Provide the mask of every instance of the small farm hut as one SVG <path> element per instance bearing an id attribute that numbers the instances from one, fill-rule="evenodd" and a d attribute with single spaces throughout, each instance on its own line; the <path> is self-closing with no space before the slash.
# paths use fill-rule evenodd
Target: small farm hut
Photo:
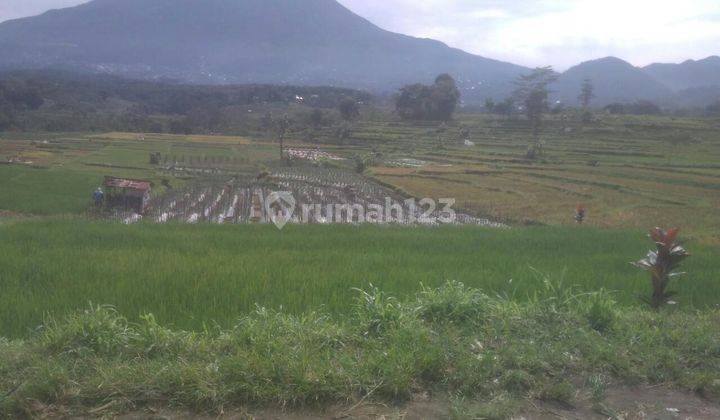
<path id="1" fill-rule="evenodd" d="M 106 176 L 103 185 L 105 192 L 105 200 L 106 204 L 109 208 L 120 209 L 126 211 L 134 211 L 135 213 L 142 214 L 146 211 L 150 200 L 151 186 L 151 181 L 118 178 Z"/>

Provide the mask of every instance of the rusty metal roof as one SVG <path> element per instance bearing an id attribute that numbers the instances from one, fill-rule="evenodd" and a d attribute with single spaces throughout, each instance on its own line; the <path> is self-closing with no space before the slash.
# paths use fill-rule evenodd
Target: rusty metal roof
<path id="1" fill-rule="evenodd" d="M 149 191 L 151 188 L 151 181 L 142 180 L 126 179 L 111 177 L 105 177 L 104 187 L 109 188 L 116 188 L 136 190 L 143 191 Z"/>

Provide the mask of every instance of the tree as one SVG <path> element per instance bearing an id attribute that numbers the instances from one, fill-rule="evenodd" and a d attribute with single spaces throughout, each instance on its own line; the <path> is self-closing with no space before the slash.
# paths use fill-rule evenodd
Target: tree
<path id="1" fill-rule="evenodd" d="M 641 115 L 662 115 L 662 109 L 656 104 L 650 101 L 646 100 L 639 100 L 630 105 L 630 110 L 632 114 Z"/>
<path id="2" fill-rule="evenodd" d="M 169 129 L 172 134 L 183 134 L 187 135 L 192 134 L 193 129 L 187 117 L 182 117 L 178 119 L 171 120 Z"/>
<path id="3" fill-rule="evenodd" d="M 608 105 L 603 109 L 607 112 L 607 113 L 615 115 L 621 115 L 626 113 L 626 108 L 624 104 L 620 103 L 612 103 Z"/>
<path id="4" fill-rule="evenodd" d="M 494 101 L 492 98 L 488 98 L 485 102 L 485 108 L 486 112 L 491 113 L 493 113 L 495 109 L 495 105 L 496 106 Z"/>
<path id="5" fill-rule="evenodd" d="M 449 74 L 442 74 L 436 78 L 435 83 L 431 86 L 420 84 L 408 85 L 400 89 L 395 98 L 396 110 L 401 118 L 412 120 L 432 120 L 449 121 L 454 113 L 460 101 L 460 92 L 456 85 L 455 81 Z"/>
<path id="6" fill-rule="evenodd" d="M 11 103 L 5 97 L 2 90 L 0 90 L 0 130 L 4 130 L 9 128 L 12 126 L 14 117 L 13 107 Z"/>
<path id="7" fill-rule="evenodd" d="M 455 80 L 448 74 L 442 74 L 436 78 L 432 91 L 432 100 L 435 113 L 434 117 L 443 121 L 449 121 L 452 117 L 460 100 L 460 92 L 456 85 Z"/>
<path id="8" fill-rule="evenodd" d="M 271 131 L 273 128 L 274 124 L 274 120 L 272 112 L 266 112 L 260 119 L 260 124 L 261 128 L 265 131 Z"/>
<path id="9" fill-rule="evenodd" d="M 495 114 L 503 115 L 507 117 L 511 117 L 515 111 L 516 108 L 515 103 L 513 98 L 506 98 L 504 101 L 494 105 L 493 109 Z"/>
<path id="10" fill-rule="evenodd" d="M 279 141 L 279 146 L 280 160 L 284 161 L 285 157 L 284 150 L 284 141 L 289 130 L 291 125 L 290 117 L 286 114 L 276 122 L 276 127 L 278 135 Z"/>
<path id="11" fill-rule="evenodd" d="M 316 130 L 320 128 L 324 124 L 325 118 L 321 109 L 315 108 L 308 117 L 308 122 L 311 127 Z"/>
<path id="12" fill-rule="evenodd" d="M 411 120 L 424 120 L 428 119 L 432 112 L 432 103 L 431 98 L 432 92 L 430 87 L 422 84 L 413 84 L 401 88 L 395 100 L 396 104 L 396 110 L 402 119 Z"/>
<path id="13" fill-rule="evenodd" d="M 465 142 L 470 140 L 470 130 L 469 128 L 465 126 L 461 126 L 459 132 L 459 136 L 460 142 L 464 143 Z"/>
<path id="14" fill-rule="evenodd" d="M 551 67 L 543 67 L 535 69 L 531 74 L 520 76 L 515 82 L 516 88 L 514 95 L 518 103 L 522 104 L 526 116 L 531 125 L 533 137 L 533 143 L 528 151 L 528 157 L 534 157 L 541 152 L 541 144 L 539 136 L 544 114 L 549 111 L 549 85 L 556 81 L 558 76 Z"/>
<path id="15" fill-rule="evenodd" d="M 276 134 L 279 142 L 279 148 L 280 160 L 284 161 L 285 157 L 284 150 L 284 142 L 292 124 L 290 117 L 286 114 L 277 120 L 271 112 L 267 112 L 261 120 L 261 123 L 264 129 L 267 130 L 269 135 Z"/>
<path id="16" fill-rule="evenodd" d="M 360 109 L 359 105 L 355 99 L 349 98 L 345 98 L 340 102 L 339 106 L 339 110 L 342 118 L 346 121 L 352 121 L 360 116 Z"/>
<path id="17" fill-rule="evenodd" d="M 720 116 L 720 101 L 718 101 L 706 107 L 706 112 L 707 116 L 716 117 Z"/>
<path id="18" fill-rule="evenodd" d="M 585 79 L 583 82 L 580 95 L 579 95 L 578 99 L 583 108 L 585 109 L 589 108 L 590 104 L 595 97 L 594 92 L 594 85 L 591 79 Z"/>
<path id="19" fill-rule="evenodd" d="M 439 125 L 436 131 L 437 135 L 437 139 L 436 148 L 439 149 L 444 149 L 446 141 L 445 140 L 446 133 L 448 128 L 445 122 L 443 122 L 443 123 Z"/>
<path id="20" fill-rule="evenodd" d="M 222 131 L 227 122 L 223 110 L 217 106 L 211 104 L 207 106 L 194 108 L 187 112 L 187 119 L 194 132 L 211 132 Z M 147 115 L 147 109 L 145 112 L 139 115 Z"/>

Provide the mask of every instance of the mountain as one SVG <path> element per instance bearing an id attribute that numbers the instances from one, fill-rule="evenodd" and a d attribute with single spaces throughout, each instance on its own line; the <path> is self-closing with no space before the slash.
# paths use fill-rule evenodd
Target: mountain
<path id="1" fill-rule="evenodd" d="M 651 64 L 643 69 L 645 73 L 676 91 L 709 86 L 720 86 L 720 57 L 716 56 L 712 56 L 702 60 L 689 60 L 679 64 Z"/>
<path id="2" fill-rule="evenodd" d="M 668 102 L 677 107 L 692 108 L 704 108 L 715 104 L 720 103 L 720 85 L 713 86 L 707 86 L 689 88 L 676 92 Z"/>
<path id="3" fill-rule="evenodd" d="M 661 100 L 670 96 L 672 92 L 669 88 L 648 75 L 640 69 L 623 60 L 613 57 L 605 58 L 586 62 L 571 68 L 561 75 L 558 80 L 552 87 L 556 98 L 566 104 L 576 105 L 584 79 L 591 79 L 595 87 L 595 98 L 593 102 L 593 106 L 603 106 L 616 102 L 632 102 L 638 100 Z"/>
<path id="4" fill-rule="evenodd" d="M 332 0 L 95 0 L 76 7 L 50 11 L 42 15 L 0 23 L 0 67 L 4 70 L 26 68 L 57 68 L 100 72 L 147 79 L 167 78 L 192 83 L 261 83 L 341 86 L 366 89 L 378 92 L 393 90 L 406 83 L 432 81 L 438 74 L 447 72 L 454 76 L 469 98 L 502 97 L 511 91 L 510 80 L 529 70 L 523 67 L 470 54 L 433 40 L 415 38 L 383 30 Z"/>

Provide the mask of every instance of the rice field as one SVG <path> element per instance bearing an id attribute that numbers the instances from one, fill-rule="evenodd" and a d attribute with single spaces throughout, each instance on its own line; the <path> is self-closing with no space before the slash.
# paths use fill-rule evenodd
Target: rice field
<path id="1" fill-rule="evenodd" d="M 0 161 L 13 161 L 0 167 L 0 336 L 21 336 L 39 324 L 45 313 L 62 314 L 86 307 L 89 302 L 114 305 L 132 320 L 145 311 L 154 313 L 166 325 L 197 330 L 216 323 L 225 326 L 257 304 L 296 313 L 319 310 L 348 315 L 355 288 L 375 284 L 394 296 L 412 296 L 422 285 L 435 286 L 452 279 L 521 301 L 543 286 L 545 279 L 569 283 L 583 290 L 611 289 L 623 305 L 637 305 L 636 295 L 647 289 L 647 276 L 627 263 L 643 256 L 650 245 L 644 233 L 654 226 L 680 226 L 693 256 L 684 268 L 691 274 L 678 283 L 680 309 L 715 307 L 718 303 L 717 258 L 720 241 L 720 126 L 717 121 L 674 118 L 599 116 L 596 122 L 582 126 L 553 117 L 544 128 L 544 154 L 533 162 L 524 158 L 530 134 L 521 122 L 491 116 L 462 114 L 449 125 L 406 123 L 383 117 L 356 122 L 343 145 L 324 132 L 315 146 L 288 139 L 293 158 L 288 164 L 279 164 L 277 145 L 243 137 L 139 135 L 126 133 L 0 134 Z M 269 224 L 260 199 L 275 191 L 291 191 L 301 203 L 370 204 L 389 196 L 398 201 L 408 197 L 456 198 L 456 208 L 472 225 L 505 222 L 511 230 L 486 229 L 474 226 L 413 227 L 336 225 L 290 226 L 281 232 Z M 155 184 L 152 210 L 136 225 L 126 226 L 116 221 L 95 222 L 82 220 L 91 204 L 91 193 L 105 175 L 151 180 Z M 579 203 L 588 208 L 587 225 L 576 226 L 573 217 Z M 362 175 L 355 172 L 354 158 L 371 155 L 373 161 Z M 160 163 L 150 163 L 151 153 L 160 153 Z M 8 218 L 6 214 L 28 216 L 28 220 Z M 461 139 L 460 130 L 469 133 L 468 143 Z"/>
<path id="2" fill-rule="evenodd" d="M 143 220 L 159 223 L 180 222 L 195 224 L 205 222 L 221 224 L 255 223 L 268 224 L 282 219 L 283 223 L 300 224 L 342 224 L 387 223 L 405 225 L 467 224 L 506 228 L 502 224 L 456 212 L 448 202 L 448 208 L 443 204 L 411 200 L 356 173 L 345 170 L 307 166 L 275 168 L 261 177 L 205 177 L 200 181 L 180 189 L 170 191 L 152 200 L 147 214 L 140 215 L 129 212 L 112 212 L 111 217 L 127 223 L 133 223 Z M 278 193 L 292 201 L 284 204 Z"/>
<path id="3" fill-rule="evenodd" d="M 142 133 L 111 132 L 89 136 L 93 139 L 125 142 L 129 141 L 144 142 L 152 142 L 156 141 L 163 142 L 184 142 L 214 144 L 249 145 L 251 141 L 245 137 L 233 136 L 211 135 L 178 135 L 170 134 L 150 133 L 146 134 Z"/>
<path id="4" fill-rule="evenodd" d="M 185 136 L 147 135 L 140 141 L 137 134 L 123 133 L 93 134 L 81 133 L 54 134 L 46 133 L 0 133 L 0 162 L 12 160 L 12 164 L 0 164 L 0 210 L 29 215 L 44 216 L 85 214 L 91 206 L 91 192 L 101 184 L 104 176 L 126 177 L 153 181 L 155 196 L 161 196 L 167 193 L 166 184 L 173 188 L 183 188 L 189 179 L 205 176 L 205 172 L 225 172 L 235 174 L 256 174 L 265 163 L 275 156 L 275 146 L 259 143 L 249 144 L 244 138 L 215 136 Z M 159 165 L 150 164 L 150 153 L 160 153 L 164 161 Z M 195 163 L 197 171 L 192 173 L 182 170 L 191 163 Z"/>
<path id="5" fill-rule="evenodd" d="M 559 225 L 573 224 L 574 209 L 582 203 L 588 210 L 588 223 L 596 227 L 646 229 L 657 224 L 683 226 L 688 234 L 708 242 L 720 243 L 720 126 L 719 120 L 666 117 L 597 115 L 594 122 L 582 125 L 576 118 L 548 117 L 542 132 L 543 153 L 536 161 L 524 158 L 532 136 L 524 121 L 480 114 L 460 114 L 449 124 L 402 122 L 390 117 L 374 117 L 354 124 L 349 139 L 339 145 L 329 130 L 320 139 L 327 144 L 322 149 L 335 155 L 372 154 L 375 158 L 369 174 L 380 182 L 409 195 L 421 197 L 456 197 L 460 207 L 470 214 L 514 225 L 538 224 Z"/>
<path id="6" fill-rule="evenodd" d="M 524 158 L 531 135 L 523 121 L 479 114 L 460 114 L 449 124 L 401 122 L 386 114 L 378 113 L 353 124 L 349 137 L 338 144 L 331 127 L 321 131 L 316 145 L 303 144 L 300 134 L 288 140 L 288 153 L 309 165 L 319 160 L 332 161 L 332 166 L 353 173 L 353 157 L 373 155 L 365 182 L 374 181 L 405 197 L 456 198 L 456 208 L 471 216 L 516 226 L 541 224 L 554 225 L 574 224 L 573 211 L 580 204 L 588 209 L 587 223 L 595 227 L 646 230 L 657 225 L 683 227 L 685 234 L 708 243 L 720 243 L 720 121 L 709 119 L 596 115 L 596 121 L 586 124 L 556 116 L 549 117 L 542 134 L 544 154 L 533 162 Z M 0 199 L 0 210 L 30 214 L 82 214 L 89 205 L 89 194 L 105 174 L 153 180 L 157 196 L 167 195 L 162 182 L 178 188 L 195 188 L 192 180 L 212 176 L 223 176 L 222 184 L 235 177 L 253 177 L 260 172 L 277 168 L 277 146 L 265 139 L 225 136 L 183 136 L 119 133 L 91 134 L 84 133 L 46 134 L 0 133 L 0 161 L 11 158 L 22 164 L 0 165 L 0 187 L 5 193 Z M 162 153 L 161 166 L 149 165 L 148 155 L 155 152 Z"/>
<path id="7" fill-rule="evenodd" d="M 438 286 L 449 280 L 458 280 L 493 295 L 504 295 L 520 302 L 544 287 L 545 279 L 577 287 L 579 291 L 611 290 L 622 305 L 640 305 L 635 295 L 648 292 L 648 276 L 628 263 L 643 256 L 651 244 L 642 231 L 566 227 L 562 228 L 537 227 L 505 230 L 476 227 L 411 227 L 337 225 L 289 226 L 282 231 L 267 225 L 202 225 L 142 223 L 130 226 L 109 222 L 92 222 L 80 219 L 9 221 L 0 226 L 0 336 L 21 337 L 40 324 L 44 314 L 60 315 L 87 307 L 89 303 L 115 305 L 122 314 L 135 321 L 140 314 L 152 312 L 164 326 L 197 330 L 214 325 L 231 326 L 238 316 L 254 310 L 256 304 L 297 314 L 317 310 L 341 316 L 351 314 L 356 289 L 372 284 L 398 298 L 412 297 L 422 285 Z M 720 287 L 717 276 L 717 247 L 691 242 L 686 244 L 693 254 L 683 268 L 690 274 L 678 281 L 677 311 L 717 306 Z"/>
<path id="8" fill-rule="evenodd" d="M 389 121 L 359 123 L 353 133 L 359 144 L 382 152 L 384 159 L 372 168 L 372 175 L 380 181 L 416 196 L 452 196 L 457 198 L 459 205 L 473 214 L 514 225 L 533 224 L 561 225 L 574 223 L 572 216 L 575 208 L 582 203 L 588 210 L 588 223 L 596 227 L 646 229 L 656 225 L 684 227 L 687 233 L 708 242 L 720 243 L 720 124 L 717 120 L 662 117 L 643 117 L 599 115 L 596 122 L 586 125 L 565 121 L 557 117 L 547 121 L 542 135 L 544 154 L 534 162 L 524 158 L 531 135 L 521 122 L 492 116 L 462 115 L 452 124 L 445 127 L 435 125 L 415 126 Z M 461 127 L 467 130 L 472 146 L 465 146 L 459 132 Z M 399 165 L 399 161 L 416 163 Z"/>

